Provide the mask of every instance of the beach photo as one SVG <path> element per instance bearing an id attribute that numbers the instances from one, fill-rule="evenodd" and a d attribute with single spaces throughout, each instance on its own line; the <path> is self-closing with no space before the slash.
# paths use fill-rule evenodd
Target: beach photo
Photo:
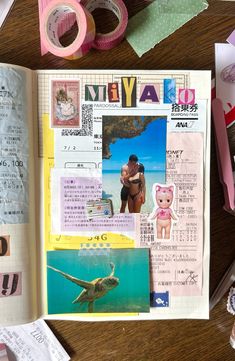
<path id="1" fill-rule="evenodd" d="M 106 199 L 111 199 L 113 204 L 114 213 L 150 213 L 154 207 L 152 196 L 152 187 L 154 183 L 165 183 L 166 163 L 166 142 L 167 120 L 165 116 L 154 116 L 125 115 L 121 116 L 102 116 L 103 144 L 102 177 L 102 197 Z"/>

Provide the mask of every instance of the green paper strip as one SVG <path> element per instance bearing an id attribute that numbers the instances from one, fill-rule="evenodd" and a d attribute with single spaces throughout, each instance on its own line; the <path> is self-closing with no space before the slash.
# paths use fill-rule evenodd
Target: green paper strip
<path id="1" fill-rule="evenodd" d="M 141 56 L 161 41 L 183 25 L 208 7 L 207 1 L 201 0 L 161 0 L 163 1 L 156 0 L 129 20 L 127 31 L 126 38 L 137 54 Z"/>

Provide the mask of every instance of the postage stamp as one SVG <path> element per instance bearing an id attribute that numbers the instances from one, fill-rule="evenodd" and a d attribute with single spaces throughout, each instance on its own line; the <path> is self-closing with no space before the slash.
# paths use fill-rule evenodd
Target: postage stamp
<path id="1" fill-rule="evenodd" d="M 80 82 L 76 80 L 52 80 L 51 87 L 51 97 L 52 95 L 51 104 L 51 127 L 62 127 L 60 128 L 68 127 L 72 128 L 81 126 L 80 117 Z"/>

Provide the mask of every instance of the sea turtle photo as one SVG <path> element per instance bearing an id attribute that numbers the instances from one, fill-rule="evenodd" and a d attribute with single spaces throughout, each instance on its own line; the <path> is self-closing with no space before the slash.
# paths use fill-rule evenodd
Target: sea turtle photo
<path id="1" fill-rule="evenodd" d="M 72 303 L 74 304 L 79 302 L 81 303 L 88 302 L 88 311 L 89 313 L 93 312 L 94 305 L 94 301 L 106 295 L 109 291 L 113 289 L 119 285 L 119 279 L 116 277 L 114 277 L 115 265 L 110 261 L 111 272 L 109 276 L 101 278 L 97 278 L 92 281 L 87 281 L 81 280 L 68 274 L 61 271 L 53 267 L 48 265 L 47 267 L 60 274 L 67 279 L 81 287 L 85 288 Z"/>

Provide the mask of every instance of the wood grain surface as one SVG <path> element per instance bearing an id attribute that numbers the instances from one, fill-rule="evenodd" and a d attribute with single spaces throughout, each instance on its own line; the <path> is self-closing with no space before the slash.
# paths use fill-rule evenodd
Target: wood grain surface
<path id="1" fill-rule="evenodd" d="M 210 69 L 214 75 L 214 42 L 225 42 L 227 37 L 235 29 L 235 2 L 209 0 L 209 9 L 200 14 L 143 56 L 139 58 L 125 40 L 117 47 L 106 52 L 91 50 L 88 55 L 79 60 L 71 61 L 58 58 L 50 54 L 41 57 L 40 52 L 39 25 L 37 0 L 17 0 L 4 26 L 0 31 L 0 62 L 12 63 L 28 67 L 32 69 L 51 69 L 55 68 L 76 69 Z M 226 310 L 226 297 L 211 312 L 209 321 L 202 320 L 142 321 L 94 323 L 61 321 L 52 321 L 48 323 L 73 360 L 88 361 L 138 361 L 157 360 L 166 361 L 171 360 L 204 361 L 230 361 L 235 360 L 235 352 L 229 344 L 229 337 L 234 319 Z M 215 149 L 213 129 L 212 130 L 211 178 L 211 249 L 210 290 L 211 294 L 229 265 L 235 257 L 235 218 L 223 210 L 223 195 L 218 176 Z M 104 17 L 101 11 L 96 11 L 96 20 L 100 29 L 112 28 L 113 17 L 108 15 Z M 140 9 L 146 6 L 144 1 L 129 0 L 125 2 L 128 8 L 129 16 L 133 15 Z"/>

